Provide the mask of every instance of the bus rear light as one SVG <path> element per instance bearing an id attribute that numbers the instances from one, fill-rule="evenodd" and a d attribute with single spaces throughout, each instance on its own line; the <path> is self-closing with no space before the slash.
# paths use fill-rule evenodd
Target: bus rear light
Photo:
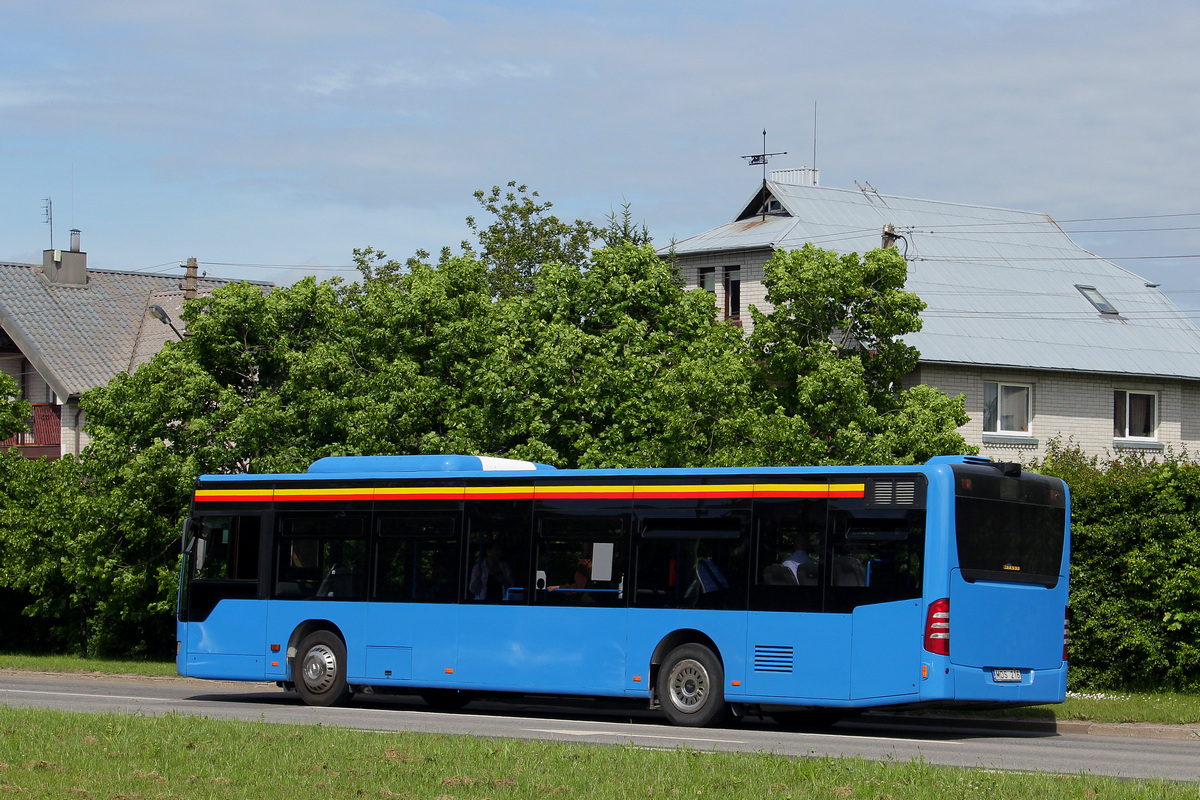
<path id="1" fill-rule="evenodd" d="M 942 598 L 931 603 L 928 609 L 924 637 L 924 649 L 935 654 L 949 655 L 950 639 L 949 598 Z"/>

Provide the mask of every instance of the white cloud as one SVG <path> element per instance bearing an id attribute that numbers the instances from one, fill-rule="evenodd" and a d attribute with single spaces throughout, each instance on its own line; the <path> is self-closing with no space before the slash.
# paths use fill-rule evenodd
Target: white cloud
<path id="1" fill-rule="evenodd" d="M 455 243 L 474 189 L 517 178 L 541 190 L 564 216 L 600 218 L 627 196 L 661 239 L 690 235 L 726 220 L 747 197 L 759 175 L 738 157 L 758 149 L 766 125 L 772 150 L 790 151 L 773 166 L 806 166 L 812 159 L 812 102 L 819 102 L 818 158 L 824 184 L 848 186 L 864 178 L 884 192 L 1035 209 L 1061 216 L 1099 216 L 1200 208 L 1200 191 L 1190 181 L 1200 164 L 1197 142 L 1200 11 L 1190 4 L 1029 0 L 972 4 L 860 0 L 813 4 L 684 2 L 608 3 L 297 2 L 168 4 L 128 0 L 117 4 L 15 4 L 0 42 L 0 153 L 23 155 L 3 168 L 7 188 L 34 198 L 70 191 L 63 164 L 75 163 L 82 177 L 80 215 L 130 229 L 123 246 L 139 250 L 162 229 L 211 231 L 214 248 L 257 250 L 254 228 L 305 229 L 281 240 L 307 243 L 288 263 L 347 256 L 347 219 L 421 217 L 421 224 L 388 229 L 398 242 L 366 241 L 401 253 Z M 0 216 L 0 252 L 24 252 L 38 229 Z M 260 216 L 258 225 L 228 225 L 220 209 Z M 140 201 L 156 206 L 157 229 L 144 233 Z M 445 216 L 443 227 L 431 223 L 432 208 Z M 314 255 L 324 234 L 328 254 Z"/>

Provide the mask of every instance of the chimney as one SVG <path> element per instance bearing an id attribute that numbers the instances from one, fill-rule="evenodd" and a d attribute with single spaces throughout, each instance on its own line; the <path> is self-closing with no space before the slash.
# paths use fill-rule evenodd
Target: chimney
<path id="1" fill-rule="evenodd" d="M 883 227 L 882 238 L 882 249 L 893 249 L 898 238 L 899 238 L 894 225 L 888 224 Z"/>
<path id="2" fill-rule="evenodd" d="M 198 264 L 196 257 L 189 257 L 186 266 L 184 292 L 184 301 L 196 299 L 198 292 L 198 278 L 197 274 Z"/>
<path id="3" fill-rule="evenodd" d="M 781 184 L 803 186 L 819 186 L 819 170 L 814 167 L 803 167 L 791 169 L 771 170 L 770 181 Z"/>
<path id="4" fill-rule="evenodd" d="M 44 251 L 42 270 L 47 280 L 54 285 L 85 287 L 87 283 L 86 253 L 80 250 L 80 231 L 74 228 L 71 232 L 71 248 L 68 252 L 56 249 Z"/>

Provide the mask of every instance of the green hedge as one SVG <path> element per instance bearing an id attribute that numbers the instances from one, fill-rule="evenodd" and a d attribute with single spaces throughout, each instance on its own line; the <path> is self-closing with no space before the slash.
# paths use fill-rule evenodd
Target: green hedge
<path id="1" fill-rule="evenodd" d="M 1054 443 L 1044 461 L 1030 465 L 1031 469 L 1063 478 L 1070 487 L 1072 507 L 1070 688 L 1200 691 L 1200 465 L 1174 453 L 1150 460 L 1135 454 L 1102 459 L 1084 454 L 1076 447 Z"/>

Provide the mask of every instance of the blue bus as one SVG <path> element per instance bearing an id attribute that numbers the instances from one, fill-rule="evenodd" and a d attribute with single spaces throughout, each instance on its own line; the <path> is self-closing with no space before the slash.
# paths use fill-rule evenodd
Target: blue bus
<path id="1" fill-rule="evenodd" d="M 641 698 L 678 725 L 702 726 L 745 714 L 769 715 L 784 724 L 807 724 L 867 708 L 1061 703 L 1066 691 L 1069 497 L 1063 481 L 1022 471 L 1020 465 L 970 457 L 939 457 L 917 467 L 868 467 L 560 470 L 546 465 L 487 457 L 440 455 L 323 458 L 302 474 L 201 476 L 185 528 L 177 627 L 177 670 L 182 676 L 277 683 L 312 705 L 339 705 L 359 693 L 412 693 L 439 707 L 459 707 L 476 697 L 503 694 Z"/>

